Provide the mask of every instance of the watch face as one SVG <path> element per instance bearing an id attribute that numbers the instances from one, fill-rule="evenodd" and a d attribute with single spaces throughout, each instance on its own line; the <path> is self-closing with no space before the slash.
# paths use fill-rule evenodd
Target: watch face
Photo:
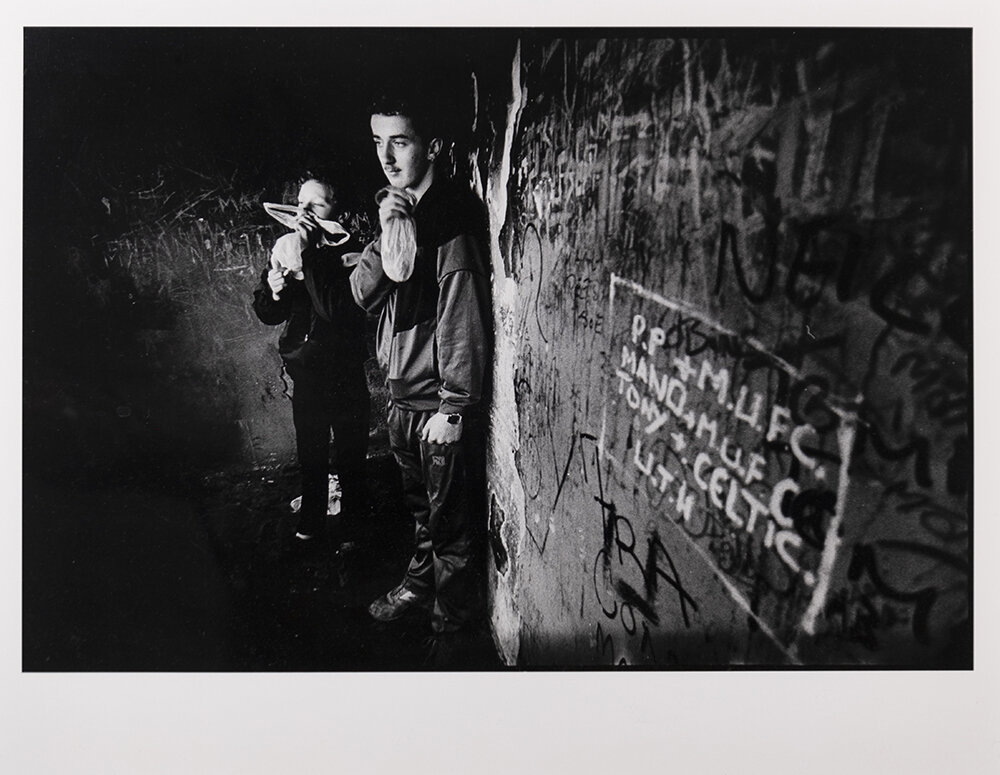
<path id="1" fill-rule="evenodd" d="M 461 415 L 455 414 L 448 415 L 447 420 L 449 424 L 457 424 L 461 422 Z"/>

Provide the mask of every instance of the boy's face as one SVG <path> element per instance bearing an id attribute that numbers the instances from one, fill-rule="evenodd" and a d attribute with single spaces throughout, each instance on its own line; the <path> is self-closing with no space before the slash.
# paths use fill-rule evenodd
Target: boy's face
<path id="1" fill-rule="evenodd" d="M 301 186 L 298 196 L 298 206 L 304 210 L 310 211 L 313 215 L 320 219 L 329 220 L 333 214 L 335 202 L 332 190 L 326 185 L 315 180 L 308 180 Z"/>
<path id="2" fill-rule="evenodd" d="M 377 155 L 387 179 L 391 185 L 403 188 L 413 188 L 418 186 L 426 177 L 441 143 L 435 139 L 428 143 L 415 132 L 411 119 L 406 116 L 374 114 L 371 118 L 371 127 Z"/>

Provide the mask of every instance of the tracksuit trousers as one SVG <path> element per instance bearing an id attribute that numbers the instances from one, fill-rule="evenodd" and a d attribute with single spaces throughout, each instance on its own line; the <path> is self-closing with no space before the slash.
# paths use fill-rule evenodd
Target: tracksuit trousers
<path id="1" fill-rule="evenodd" d="M 433 600 L 432 629 L 436 632 L 456 631 L 468 623 L 479 608 L 480 574 L 477 561 L 484 520 L 482 503 L 484 460 L 484 439 L 481 420 L 473 415 L 464 416 L 462 437 L 456 444 L 441 445 L 422 441 L 419 434 L 435 411 L 413 411 L 391 406 L 388 420 L 390 445 L 401 471 L 405 500 L 415 520 L 415 549 L 404 579 L 405 586 L 419 595 Z"/>

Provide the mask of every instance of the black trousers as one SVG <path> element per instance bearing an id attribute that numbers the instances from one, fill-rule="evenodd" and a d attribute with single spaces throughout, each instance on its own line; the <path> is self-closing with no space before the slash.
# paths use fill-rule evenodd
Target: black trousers
<path id="1" fill-rule="evenodd" d="M 432 628 L 436 632 L 454 631 L 469 623 L 480 607 L 480 548 L 485 530 L 483 487 L 485 480 L 485 450 L 482 423 L 475 415 L 464 417 L 462 438 L 457 443 L 448 445 L 433 444 L 420 440 L 421 431 L 435 411 L 411 411 L 392 406 L 388 420 L 390 445 L 401 470 L 405 500 L 415 520 L 415 550 L 406 572 L 404 585 L 415 592 L 433 598 Z"/>
<path id="2" fill-rule="evenodd" d="M 341 503 L 342 515 L 348 519 L 362 514 L 367 504 L 366 467 L 370 412 L 370 398 L 363 370 L 337 376 L 323 375 L 299 368 L 286 367 L 294 382 L 292 405 L 298 459 L 301 471 L 302 495 L 301 515 L 322 516 L 326 515 L 328 499 L 328 475 L 331 471 L 330 455 L 332 430 L 336 469 L 342 490 Z"/>

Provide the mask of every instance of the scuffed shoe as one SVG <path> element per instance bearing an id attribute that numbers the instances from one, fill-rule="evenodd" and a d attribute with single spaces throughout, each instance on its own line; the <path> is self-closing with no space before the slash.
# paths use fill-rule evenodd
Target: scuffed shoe
<path id="1" fill-rule="evenodd" d="M 378 621 L 383 622 L 393 621 L 400 618 L 409 611 L 414 610 L 430 611 L 434 605 L 432 599 L 424 595 L 419 594 L 401 584 L 381 597 L 372 602 L 368 609 L 371 616 Z"/>

